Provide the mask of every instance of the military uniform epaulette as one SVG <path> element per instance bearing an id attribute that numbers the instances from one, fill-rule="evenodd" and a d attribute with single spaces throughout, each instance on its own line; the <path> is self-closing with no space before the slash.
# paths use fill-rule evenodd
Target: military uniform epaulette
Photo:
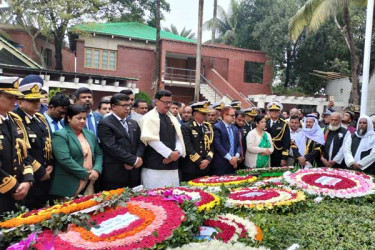
<path id="1" fill-rule="evenodd" d="M 279 120 L 285 123 L 287 123 L 283 118 L 279 118 Z"/>
<path id="2" fill-rule="evenodd" d="M 8 114 L 12 116 L 13 119 L 18 120 L 22 122 L 22 118 L 17 114 L 13 112 L 8 112 Z"/>
<path id="3" fill-rule="evenodd" d="M 22 131 L 23 137 L 23 139 L 28 149 L 29 148 L 31 147 L 30 144 L 27 132 L 22 120 L 22 118 L 17 114 L 13 112 L 8 112 L 8 113 L 15 122 L 16 123 L 18 128 Z"/>
<path id="4" fill-rule="evenodd" d="M 204 121 L 203 124 L 205 124 L 209 126 L 213 126 L 212 125 L 210 122 Z"/>

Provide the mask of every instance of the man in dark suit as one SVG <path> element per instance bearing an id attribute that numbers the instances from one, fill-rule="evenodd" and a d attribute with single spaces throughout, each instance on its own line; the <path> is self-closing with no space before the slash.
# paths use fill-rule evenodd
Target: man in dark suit
<path id="1" fill-rule="evenodd" d="M 258 115 L 256 108 L 257 107 L 252 107 L 243 110 L 245 114 L 245 123 L 243 127 L 246 131 L 246 136 L 247 134 L 247 133 L 254 129 L 256 126 L 254 122 L 254 118 Z"/>
<path id="2" fill-rule="evenodd" d="M 130 112 L 130 99 L 127 95 L 119 93 L 112 96 L 110 101 L 112 110 L 112 114 L 99 122 L 98 129 L 98 136 L 101 142 L 104 155 L 104 161 L 103 172 L 101 178 L 101 185 L 102 189 L 107 190 L 115 189 L 123 187 L 134 187 L 140 184 L 140 167 L 143 163 L 142 157 L 145 146 L 140 140 L 141 133 L 137 122 L 131 119 L 127 118 Z"/>
<path id="3" fill-rule="evenodd" d="M 0 215 L 8 211 L 16 211 L 16 203 L 21 203 L 27 195 L 34 180 L 33 174 L 33 170 L 27 158 L 27 149 L 29 146 L 28 139 L 25 128 L 22 123 L 21 119 L 18 115 L 11 112 L 14 109 L 17 98 L 23 95 L 18 90 L 19 81 L 15 78 L 0 78 L 0 180 Z"/>
<path id="4" fill-rule="evenodd" d="M 181 128 L 184 140 L 187 155 L 185 158 L 181 158 L 180 163 L 181 163 L 182 181 L 189 181 L 196 178 L 208 175 L 209 173 L 209 165 L 214 154 L 213 147 L 213 129 L 211 123 L 204 121 L 206 120 L 206 116 L 210 111 L 208 108 L 210 102 L 203 101 L 205 102 L 200 102 L 190 105 L 193 111 L 193 118 L 194 119 L 182 124 Z"/>
<path id="5" fill-rule="evenodd" d="M 218 175 L 233 174 L 237 168 L 238 163 L 241 153 L 242 148 L 240 142 L 239 132 L 236 126 L 232 125 L 235 119 L 235 111 L 232 107 L 228 106 L 223 108 L 222 113 L 222 120 L 214 125 L 214 138 L 215 154 L 211 166 L 211 174 Z"/>
<path id="6" fill-rule="evenodd" d="M 275 101 L 271 102 L 267 105 L 267 109 L 269 110 L 270 118 L 267 122 L 266 126 L 266 130 L 271 136 L 274 147 L 274 151 L 271 156 L 271 166 L 274 167 L 285 166 L 288 159 L 290 146 L 291 146 L 290 134 L 290 130 L 288 125 L 286 121 L 280 118 L 280 113 L 283 107 L 281 103 Z"/>
<path id="7" fill-rule="evenodd" d="M 93 93 L 90 89 L 83 87 L 81 87 L 75 91 L 76 103 L 78 105 L 82 105 L 86 107 L 87 108 L 87 112 L 86 127 L 88 129 L 91 131 L 97 136 L 97 127 L 100 120 L 104 118 L 103 117 L 100 113 L 92 111 L 93 103 Z"/>
<path id="8" fill-rule="evenodd" d="M 40 99 L 45 96 L 39 92 L 43 85 L 43 79 L 37 75 L 27 75 L 21 82 L 19 88 L 21 92 L 24 96 L 19 99 L 19 107 L 16 112 L 22 119 L 22 121 L 26 129 L 29 141 L 31 147 L 28 150 L 28 156 L 32 164 L 35 180 L 35 185 L 31 188 L 26 200 L 26 206 L 30 209 L 37 209 L 44 206 L 49 198 L 50 180 L 53 169 L 52 149 L 51 136 L 48 124 L 44 116 L 38 112 L 41 104 Z"/>

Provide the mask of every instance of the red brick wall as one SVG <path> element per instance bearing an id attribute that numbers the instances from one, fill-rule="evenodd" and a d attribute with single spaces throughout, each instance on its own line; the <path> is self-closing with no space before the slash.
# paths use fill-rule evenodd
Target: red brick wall
<path id="1" fill-rule="evenodd" d="M 234 88 L 241 92 L 246 96 L 250 94 L 270 94 L 271 92 L 270 86 L 272 79 L 272 65 L 269 63 L 265 63 L 269 60 L 264 52 L 240 49 L 225 48 L 205 45 L 202 48 L 202 57 L 207 58 L 214 57 L 217 61 L 217 70 Z M 261 84 L 244 83 L 244 67 L 245 61 L 264 63 L 263 78 L 263 83 Z M 162 40 L 162 54 L 166 54 L 168 52 L 173 53 L 190 54 L 195 55 L 196 51 L 196 45 L 192 43 L 185 43 L 168 40 Z M 166 65 L 162 64 L 162 71 Z M 226 65 L 225 65 L 227 61 L 227 71 L 225 71 Z"/>
<path id="2" fill-rule="evenodd" d="M 21 51 L 33 60 L 40 64 L 41 64 L 39 57 L 33 50 L 32 44 L 32 40 L 29 35 L 25 32 L 21 30 L 16 30 L 4 29 L 10 36 L 14 41 L 24 46 L 21 50 Z M 68 49 L 64 47 L 63 52 L 63 71 L 74 71 L 74 53 Z M 51 65 L 46 68 L 51 69 L 56 69 L 55 49 L 53 43 L 46 43 L 42 38 L 36 38 L 36 45 L 39 50 L 41 50 L 41 47 L 50 49 L 52 52 Z"/>
<path id="3" fill-rule="evenodd" d="M 149 49 L 132 48 L 124 46 L 118 46 L 117 55 L 117 66 L 116 70 L 106 70 L 87 68 L 84 67 L 84 41 L 78 39 L 77 44 L 77 72 L 87 73 L 116 76 L 125 77 L 136 78 L 140 79 L 136 82 L 136 87 L 141 91 L 146 91 L 151 97 L 153 93 L 151 89 L 152 80 L 152 76 L 155 65 L 154 51 Z"/>

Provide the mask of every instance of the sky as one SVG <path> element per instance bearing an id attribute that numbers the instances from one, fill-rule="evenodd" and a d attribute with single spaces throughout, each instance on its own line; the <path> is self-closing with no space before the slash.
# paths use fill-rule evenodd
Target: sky
<path id="1" fill-rule="evenodd" d="M 170 5 L 170 9 L 171 9 L 169 13 L 164 13 L 166 19 L 161 22 L 161 28 L 170 27 L 171 24 L 174 24 L 177 28 L 178 31 L 180 31 L 185 27 L 192 30 L 197 36 L 198 24 L 198 14 L 199 0 L 166 0 Z M 203 23 L 213 17 L 213 8 L 214 0 L 204 0 Z M 204 42 L 211 39 L 211 32 L 203 29 L 202 40 Z M 230 0 L 218 0 L 218 5 L 222 6 L 226 11 L 229 6 Z"/>

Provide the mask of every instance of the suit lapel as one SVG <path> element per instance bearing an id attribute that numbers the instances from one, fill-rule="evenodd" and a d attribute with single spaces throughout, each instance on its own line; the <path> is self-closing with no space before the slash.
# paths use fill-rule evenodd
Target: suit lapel
<path id="1" fill-rule="evenodd" d="M 127 119 L 126 122 L 128 126 L 128 134 L 126 133 L 129 138 L 132 143 L 133 139 L 133 123 L 131 122 Z"/>
<path id="2" fill-rule="evenodd" d="M 83 156 L 83 152 L 81 144 L 78 139 L 78 138 L 72 128 L 68 125 L 67 124 L 65 128 L 68 133 L 68 136 L 72 139 L 79 149 L 81 152 Z"/>
<path id="3" fill-rule="evenodd" d="M 122 128 L 123 133 L 126 137 L 127 138 L 130 140 L 132 139 L 129 136 L 131 130 L 129 124 L 128 120 L 126 121 L 128 125 L 128 130 L 129 134 L 125 132 L 127 131 L 126 130 L 122 123 L 119 121 L 117 117 L 116 118 L 113 114 L 110 116 L 112 120 L 112 122 L 116 127 L 119 126 Z"/>

